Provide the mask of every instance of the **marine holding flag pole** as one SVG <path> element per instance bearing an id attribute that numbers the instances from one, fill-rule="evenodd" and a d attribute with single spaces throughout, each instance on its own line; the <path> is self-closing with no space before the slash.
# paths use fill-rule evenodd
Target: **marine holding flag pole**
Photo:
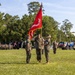
<path id="1" fill-rule="evenodd" d="M 40 8 L 38 12 L 32 25 L 28 33 L 30 38 L 31 39 L 32 39 L 34 32 L 38 29 L 42 29 L 42 2 Z M 41 33 L 42 35 L 42 32 Z"/>

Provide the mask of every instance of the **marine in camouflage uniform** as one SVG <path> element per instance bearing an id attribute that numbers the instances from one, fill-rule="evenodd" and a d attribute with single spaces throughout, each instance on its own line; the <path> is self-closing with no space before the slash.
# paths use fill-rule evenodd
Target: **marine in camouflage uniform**
<path id="1" fill-rule="evenodd" d="M 57 42 L 55 40 L 53 43 L 53 53 L 56 54 L 57 46 Z"/>
<path id="2" fill-rule="evenodd" d="M 44 47 L 45 53 L 46 63 L 50 62 L 49 61 L 49 56 L 50 44 L 50 37 L 49 36 L 45 39 L 44 43 Z"/>
<path id="3" fill-rule="evenodd" d="M 28 35 L 25 43 L 26 55 L 26 63 L 29 63 L 30 62 L 31 54 L 31 42 L 29 38 L 29 37 Z"/>
<path id="4" fill-rule="evenodd" d="M 40 33 L 35 39 L 35 45 L 37 58 L 38 61 L 41 62 L 41 58 L 42 48 L 42 39 L 40 35 Z"/>

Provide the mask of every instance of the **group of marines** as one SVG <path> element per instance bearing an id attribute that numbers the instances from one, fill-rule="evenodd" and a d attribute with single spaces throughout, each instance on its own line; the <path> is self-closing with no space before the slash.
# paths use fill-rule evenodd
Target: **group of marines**
<path id="1" fill-rule="evenodd" d="M 34 46 L 36 50 L 36 58 L 38 62 L 41 62 L 42 59 L 41 56 L 43 53 L 44 51 L 45 53 L 46 63 L 49 63 L 49 53 L 51 40 L 51 36 L 49 34 L 45 39 L 42 37 L 41 36 L 39 33 L 34 39 Z M 26 39 L 26 44 L 25 48 L 26 52 L 26 63 L 29 63 L 31 58 L 31 54 L 32 46 L 31 41 L 28 35 Z M 53 42 L 53 51 L 55 55 L 56 53 L 56 49 L 57 47 L 56 42 L 57 41 Z"/>

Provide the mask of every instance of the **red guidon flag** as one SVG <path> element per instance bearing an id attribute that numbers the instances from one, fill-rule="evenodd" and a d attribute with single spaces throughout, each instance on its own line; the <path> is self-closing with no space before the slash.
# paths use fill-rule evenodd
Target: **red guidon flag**
<path id="1" fill-rule="evenodd" d="M 30 38 L 31 39 L 32 39 L 34 32 L 38 29 L 42 28 L 42 5 L 41 5 L 39 10 L 37 14 L 33 23 L 28 33 Z"/>

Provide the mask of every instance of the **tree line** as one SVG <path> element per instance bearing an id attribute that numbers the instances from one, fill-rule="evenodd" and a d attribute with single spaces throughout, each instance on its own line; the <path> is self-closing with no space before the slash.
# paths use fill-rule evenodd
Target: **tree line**
<path id="1" fill-rule="evenodd" d="M 40 3 L 38 2 L 30 2 L 28 5 L 27 3 L 28 7 L 28 13 L 30 14 L 24 14 L 21 19 L 18 15 L 13 16 L 7 13 L 5 14 L 4 12 L 0 12 L 0 42 L 7 43 L 8 43 L 12 41 L 18 41 L 25 40 L 25 38 L 28 33 L 29 29 L 33 23 L 33 22 L 35 18 L 36 14 L 38 11 L 40 7 Z M 42 36 L 45 37 L 49 34 L 50 34 L 52 38 L 51 41 L 57 40 L 58 42 L 61 41 L 69 41 L 74 40 L 75 36 L 70 32 L 73 26 L 73 24 L 67 19 L 66 18 L 63 22 L 62 20 L 62 25 L 58 22 L 52 17 L 47 15 L 43 15 L 42 23 L 43 25 L 42 32 Z M 35 32 L 34 36 L 41 32 L 41 30 L 39 29 Z M 44 6 L 43 8 L 43 14 L 45 13 Z M 0 6 L 1 8 L 1 3 Z"/>

